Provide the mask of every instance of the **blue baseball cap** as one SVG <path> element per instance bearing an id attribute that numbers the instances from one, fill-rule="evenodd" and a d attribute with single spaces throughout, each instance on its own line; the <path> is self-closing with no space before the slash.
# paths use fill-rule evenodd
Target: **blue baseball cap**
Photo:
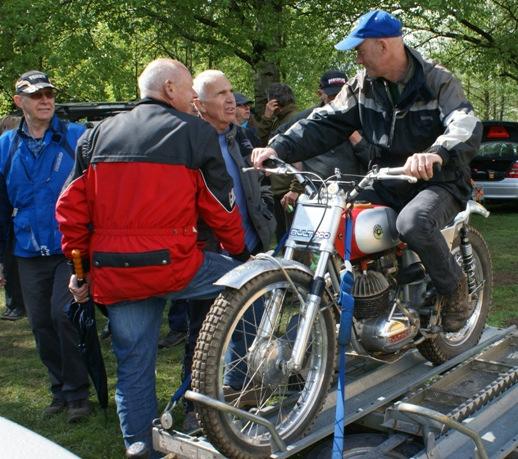
<path id="1" fill-rule="evenodd" d="M 367 13 L 360 17 L 357 24 L 347 37 L 334 46 L 336 49 L 342 51 L 353 49 L 360 45 L 366 38 L 384 38 L 402 36 L 402 25 L 400 21 L 392 15 L 385 11 L 381 10 L 375 10 Z"/>

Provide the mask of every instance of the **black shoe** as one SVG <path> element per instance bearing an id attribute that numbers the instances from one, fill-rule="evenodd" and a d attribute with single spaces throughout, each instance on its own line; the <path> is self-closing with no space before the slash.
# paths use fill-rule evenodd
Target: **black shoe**
<path id="1" fill-rule="evenodd" d="M 110 324 L 108 320 L 99 335 L 102 340 L 105 340 L 111 337 L 111 333 Z"/>
<path id="2" fill-rule="evenodd" d="M 68 402 L 68 414 L 67 419 L 69 423 L 75 423 L 87 417 L 91 414 L 91 409 L 90 404 L 88 399 L 84 399 L 80 400 L 76 400 Z"/>
<path id="3" fill-rule="evenodd" d="M 181 343 L 181 342 L 185 341 L 187 332 L 183 331 L 169 331 L 169 333 L 162 339 L 158 343 L 158 348 L 166 348 L 174 346 Z"/>
<path id="4" fill-rule="evenodd" d="M 44 409 L 43 413 L 45 417 L 49 417 L 58 414 L 64 410 L 66 406 L 66 401 L 62 399 L 58 398 L 53 398 L 49 406 L 48 406 Z"/>
<path id="5" fill-rule="evenodd" d="M 442 307 L 441 311 L 442 323 L 442 327 L 445 332 L 457 332 L 462 329 L 473 312 L 472 306 L 467 284 L 467 279 L 464 272 L 458 282 L 456 289 L 451 294 L 442 296 Z"/>
<path id="6" fill-rule="evenodd" d="M 16 307 L 18 308 L 10 309 L 6 309 L 6 311 L 0 317 L 3 320 L 15 321 L 21 319 L 25 316 L 25 312 L 22 308 Z"/>
<path id="7" fill-rule="evenodd" d="M 195 413 L 194 411 L 187 411 L 184 420 L 182 424 L 182 432 L 186 433 L 190 433 L 200 429 L 200 426 Z"/>

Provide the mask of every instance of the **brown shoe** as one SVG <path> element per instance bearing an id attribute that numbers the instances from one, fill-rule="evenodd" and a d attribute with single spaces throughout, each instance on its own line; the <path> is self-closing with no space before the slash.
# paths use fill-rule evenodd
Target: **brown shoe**
<path id="1" fill-rule="evenodd" d="M 456 332 L 462 329 L 471 315 L 473 311 L 470 304 L 471 300 L 468 291 L 467 278 L 463 272 L 462 275 L 458 282 L 455 290 L 451 294 L 442 296 L 442 308 L 441 312 L 442 320 L 442 327 L 445 332 Z"/>
<path id="2" fill-rule="evenodd" d="M 76 400 L 68 402 L 68 414 L 67 419 L 69 423 L 75 423 L 87 417 L 91 414 L 91 408 L 88 399 L 83 399 L 81 400 Z"/>
<path id="3" fill-rule="evenodd" d="M 66 401 L 62 399 L 54 397 L 51 402 L 49 406 L 48 406 L 44 409 L 43 413 L 45 417 L 49 417 L 58 414 L 64 410 L 66 406 Z"/>

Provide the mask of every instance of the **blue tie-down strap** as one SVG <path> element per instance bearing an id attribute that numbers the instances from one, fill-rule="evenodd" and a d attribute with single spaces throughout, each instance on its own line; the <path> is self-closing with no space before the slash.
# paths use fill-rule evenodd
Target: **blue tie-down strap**
<path id="1" fill-rule="evenodd" d="M 189 373 L 184 379 L 181 384 L 179 388 L 176 391 L 171 397 L 169 404 L 174 406 L 179 399 L 183 396 L 190 386 L 191 380 L 191 373 Z"/>
<path id="2" fill-rule="evenodd" d="M 343 459 L 344 439 L 345 413 L 345 380 L 346 358 L 346 347 L 350 340 L 351 336 L 353 312 L 354 312 L 354 298 L 352 294 L 354 279 L 349 260 L 351 251 L 352 227 L 351 220 L 348 216 L 345 223 L 345 251 L 344 258 L 346 266 L 346 270 L 342 276 L 340 288 L 340 296 L 339 300 L 341 309 L 339 330 L 338 335 L 338 369 L 339 367 L 338 379 L 333 444 L 332 459 Z"/>
<path id="3" fill-rule="evenodd" d="M 281 239 L 277 244 L 275 248 L 274 249 L 272 256 L 274 257 L 278 256 L 281 251 L 283 248 L 289 236 L 289 228 L 284 234 Z"/>

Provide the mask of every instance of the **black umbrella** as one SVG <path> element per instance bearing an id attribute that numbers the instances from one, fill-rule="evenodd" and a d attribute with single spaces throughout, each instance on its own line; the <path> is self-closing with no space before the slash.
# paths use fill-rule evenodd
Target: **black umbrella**
<path id="1" fill-rule="evenodd" d="M 88 370 L 90 377 L 97 393 L 99 403 L 102 409 L 106 409 L 108 402 L 107 376 L 97 332 L 95 313 L 95 306 L 90 297 L 87 301 L 80 303 L 76 302 L 72 302 L 68 308 L 67 315 L 79 332 L 80 341 L 78 346 L 82 357 Z M 74 265 L 74 269 L 79 283 L 84 282 L 84 276 L 81 263 L 81 259 L 79 251 L 72 251 Z"/>

